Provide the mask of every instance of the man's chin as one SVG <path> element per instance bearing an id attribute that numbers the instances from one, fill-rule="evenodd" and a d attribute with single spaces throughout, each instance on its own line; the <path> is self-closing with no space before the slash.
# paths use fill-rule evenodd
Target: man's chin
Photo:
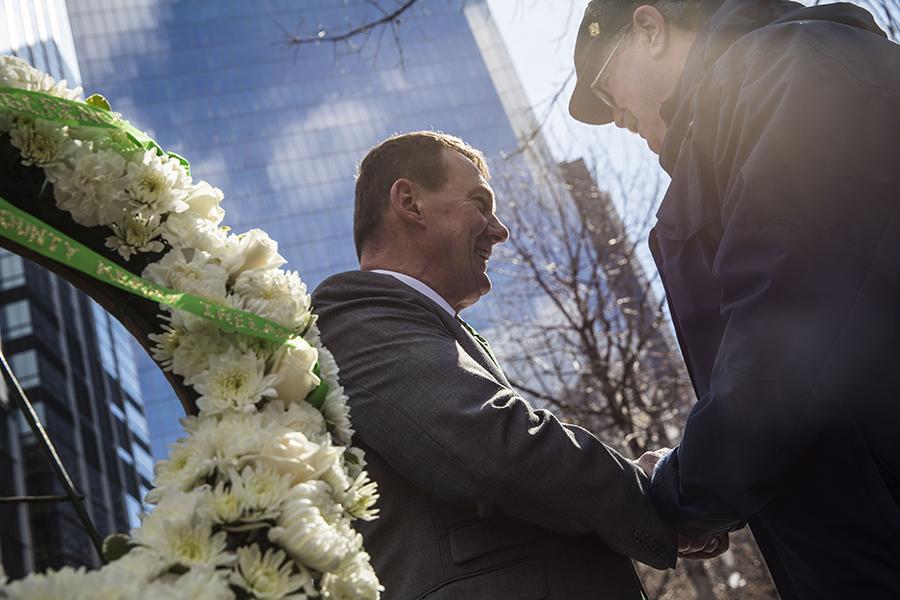
<path id="1" fill-rule="evenodd" d="M 475 282 L 475 287 L 478 291 L 478 299 L 488 294 L 492 288 L 492 283 L 486 272 L 482 272 L 480 273 L 476 273 Z"/>
<path id="2" fill-rule="evenodd" d="M 492 290 L 492 283 L 487 274 L 484 274 L 481 281 L 481 285 L 478 287 L 482 297 L 486 295 Z"/>

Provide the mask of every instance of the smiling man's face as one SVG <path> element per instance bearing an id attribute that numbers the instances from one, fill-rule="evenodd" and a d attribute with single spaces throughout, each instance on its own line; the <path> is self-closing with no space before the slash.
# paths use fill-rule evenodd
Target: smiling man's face
<path id="1" fill-rule="evenodd" d="M 431 267 L 426 277 L 432 287 L 458 311 L 473 304 L 492 288 L 487 272 L 487 266 L 493 247 L 507 239 L 509 232 L 496 216 L 493 190 L 481 172 L 469 159 L 454 151 L 445 149 L 442 154 L 447 177 L 446 184 L 439 191 L 424 191 L 423 210 L 426 216 L 427 236 L 425 247 Z"/>

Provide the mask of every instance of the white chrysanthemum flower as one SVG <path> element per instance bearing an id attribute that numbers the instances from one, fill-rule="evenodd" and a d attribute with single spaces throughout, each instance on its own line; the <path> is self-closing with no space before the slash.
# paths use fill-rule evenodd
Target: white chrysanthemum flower
<path id="1" fill-rule="evenodd" d="M 265 360 L 257 356 L 255 352 L 242 352 L 238 347 L 231 347 L 224 353 L 209 357 L 209 368 L 186 381 L 201 395 L 196 402 L 201 415 L 212 415 L 233 410 L 246 412 L 255 410 L 255 404 L 263 398 L 277 396 L 274 387 L 279 381 L 279 375 L 266 375 Z"/>
<path id="2" fill-rule="evenodd" d="M 328 392 L 324 403 L 321 408 L 323 414 L 328 425 L 328 430 L 339 444 L 349 446 L 354 432 L 350 419 L 350 412 L 343 386 L 338 385 L 332 388 L 329 384 Z"/>
<path id="3" fill-rule="evenodd" d="M 332 446 L 327 434 L 320 439 L 321 444 L 311 440 L 300 431 L 287 431 L 268 440 L 258 457 L 254 457 L 257 465 L 269 468 L 279 473 L 291 475 L 292 483 L 296 484 L 320 477 L 324 473 L 340 458 L 343 451 L 343 447 Z"/>
<path id="4" fill-rule="evenodd" d="M 360 551 L 343 568 L 334 573 L 326 573 L 322 579 L 322 598 L 328 600 L 377 600 L 384 589 L 379 582 L 372 566 L 370 557 L 366 552 Z"/>
<path id="5" fill-rule="evenodd" d="M 313 371 L 318 357 L 316 349 L 308 344 L 301 338 L 297 337 L 281 347 L 275 354 L 272 371 L 281 377 L 281 382 L 276 388 L 279 398 L 287 402 L 302 402 L 320 383 L 320 379 Z"/>
<path id="6" fill-rule="evenodd" d="M 80 586 L 85 592 L 83 598 L 101 598 L 105 600 L 130 600 L 140 596 L 147 583 L 146 579 L 133 577 L 131 573 L 111 565 L 100 570 L 87 572 L 81 579 Z"/>
<path id="7" fill-rule="evenodd" d="M 341 506 L 335 503 L 330 494 L 330 486 L 323 481 L 311 481 L 293 486 L 275 526 L 268 531 L 268 539 L 286 549 L 290 556 L 299 562 L 321 572 L 337 571 L 362 548 L 362 537 L 350 527 L 349 521 L 343 514 Z"/>
<path id="8" fill-rule="evenodd" d="M 329 430 L 338 442 L 343 445 L 349 446 L 354 432 L 350 419 L 350 413 L 344 388 L 340 385 L 338 376 L 339 372 L 337 364 L 332 354 L 319 340 L 316 345 L 321 378 L 328 386 L 329 390 L 321 410 L 329 426 Z M 319 338 L 317 326 L 313 325 L 310 329 L 315 338 Z"/>
<path id="9" fill-rule="evenodd" d="M 114 570 L 116 577 L 125 577 L 137 582 L 145 583 L 156 578 L 168 570 L 168 565 L 161 557 L 144 547 L 133 547 L 124 555 L 104 567 L 101 571 Z"/>
<path id="10" fill-rule="evenodd" d="M 186 202 L 189 206 L 188 212 L 195 214 L 205 220 L 209 221 L 214 225 L 218 226 L 224 218 L 225 212 L 220 205 L 223 199 L 223 192 L 205 181 L 200 181 L 189 188 L 187 193 Z"/>
<path id="11" fill-rule="evenodd" d="M 115 235 L 106 238 L 105 246 L 119 253 L 125 260 L 129 260 L 133 254 L 149 252 L 161 252 L 165 248 L 162 242 L 157 239 L 161 234 L 160 215 L 154 214 L 148 217 L 138 213 L 125 214 L 119 222 L 110 225 Z"/>
<path id="12" fill-rule="evenodd" d="M 360 448 L 351 446 L 346 448 L 343 457 L 343 462 L 345 470 L 350 478 L 357 478 L 363 471 L 367 464 L 364 451 Z"/>
<path id="13" fill-rule="evenodd" d="M 274 425 L 264 424 L 260 413 L 226 413 L 217 419 L 204 419 L 197 433 L 207 436 L 208 442 L 214 449 L 214 460 L 219 471 L 224 473 L 231 469 L 239 469 L 246 465 L 251 464 L 271 438 L 278 433 Z M 212 420 L 212 427 L 206 425 Z"/>
<path id="14" fill-rule="evenodd" d="M 250 597 L 262 600 L 279 600 L 289 598 L 306 598 L 306 595 L 296 595 L 292 593 L 302 590 L 314 593 L 312 578 L 306 569 L 286 559 L 285 553 L 280 550 L 268 549 L 263 556 L 257 543 L 251 546 L 237 549 L 238 560 L 236 569 L 231 574 L 231 583 L 247 591 Z M 295 566 L 300 569 L 300 573 L 294 573 Z"/>
<path id="15" fill-rule="evenodd" d="M 339 369 L 332 353 L 320 342 L 317 346 L 319 357 L 320 372 L 322 377 L 327 383 L 336 382 L 338 381 L 339 373 Z"/>
<path id="16" fill-rule="evenodd" d="M 228 583 L 226 572 L 210 568 L 193 567 L 174 581 L 157 581 L 150 585 L 141 596 L 142 600 L 234 600 L 235 596 Z"/>
<path id="17" fill-rule="evenodd" d="M 247 529 L 242 523 L 256 523 L 275 519 L 280 513 L 282 502 L 286 498 L 291 486 L 290 478 L 264 469 L 256 469 L 247 465 L 240 473 L 234 468 L 228 469 L 228 477 L 219 480 L 210 494 L 206 497 L 200 510 L 206 517 L 217 523 L 235 526 L 226 529 Z"/>
<path id="18" fill-rule="evenodd" d="M 226 550 L 226 531 L 213 534 L 211 522 L 201 517 L 196 508 L 202 496 L 202 492 L 183 493 L 171 491 L 165 494 L 155 509 L 143 517 L 141 526 L 131 532 L 135 542 L 148 548 L 167 561 L 169 565 L 218 567 L 231 565 L 235 557 Z"/>
<path id="19" fill-rule="evenodd" d="M 6 55 L 0 57 L 0 86 L 42 92 L 71 100 L 79 100 L 82 94 L 82 87 L 71 89 L 67 88 L 66 80 L 56 81 L 48 75 L 36 69 L 20 58 Z"/>
<path id="20" fill-rule="evenodd" d="M 321 413 L 314 407 L 307 402 L 286 403 L 280 399 L 268 402 L 261 413 L 264 424 L 272 426 L 282 431 L 296 431 L 313 440 L 324 439 L 325 429 L 325 421 Z"/>
<path id="21" fill-rule="evenodd" d="M 370 521 L 376 518 L 379 511 L 374 506 L 379 496 L 376 482 L 371 481 L 367 472 L 362 471 L 351 481 L 342 464 L 337 463 L 323 475 L 321 479 L 331 486 L 333 497 L 340 502 L 348 514 L 354 518 L 366 521 Z"/>
<path id="22" fill-rule="evenodd" d="M 197 435 L 184 438 L 171 445 L 168 458 L 157 462 L 154 466 L 154 488 L 147 494 L 145 501 L 152 504 L 160 501 L 162 497 L 168 490 L 173 489 L 184 492 L 188 491 L 203 478 L 211 474 L 216 464 L 214 458 L 216 449 L 209 443 L 208 436 Z"/>
<path id="23" fill-rule="evenodd" d="M 268 236 L 267 232 L 257 229 L 253 229 L 242 234 L 228 236 L 227 244 L 222 260 L 222 266 L 227 269 L 232 277 L 236 277 L 247 270 L 256 269 L 275 269 L 287 262 L 278 252 L 278 244 Z"/>
<path id="24" fill-rule="evenodd" d="M 177 327 L 177 331 L 184 332 L 179 335 L 179 342 L 172 355 L 172 371 L 186 379 L 190 379 L 209 368 L 209 356 L 223 354 L 230 346 L 229 337 L 213 324 L 198 317 L 193 321 L 185 323 L 194 328 Z"/>
<path id="25" fill-rule="evenodd" d="M 233 290 L 240 298 L 242 306 L 247 310 L 277 323 L 294 331 L 300 331 L 306 326 L 310 312 L 311 301 L 306 288 L 295 271 L 286 272 L 276 269 L 267 269 L 251 269 L 243 271 L 236 279 Z"/>
<path id="26" fill-rule="evenodd" d="M 10 583 L 4 590 L 13 600 L 76 600 L 87 599 L 89 590 L 85 589 L 85 571 L 83 567 L 76 570 L 71 567 L 64 567 L 58 571 L 41 574 L 32 573 L 24 578 Z"/>
<path id="27" fill-rule="evenodd" d="M 48 178 L 54 185 L 54 193 L 57 205 L 61 209 L 70 213 L 74 221 L 85 226 L 108 225 L 119 222 L 127 211 L 127 200 L 124 193 L 125 185 L 124 173 L 126 161 L 117 153 L 104 150 L 93 152 L 82 146 L 72 156 L 69 164 L 52 165 L 45 170 Z"/>
<path id="28" fill-rule="evenodd" d="M 190 211 L 179 213 L 173 213 L 169 214 L 164 225 L 163 237 L 174 248 L 194 248 L 209 253 L 215 260 L 221 260 L 224 255 L 227 243 L 227 233 L 215 223 L 200 216 Z"/>
<path id="29" fill-rule="evenodd" d="M 210 494 L 199 508 L 202 515 L 216 523 L 225 524 L 236 523 L 241 520 L 244 509 L 243 500 L 237 487 L 223 479 L 218 482 Z"/>
<path id="30" fill-rule="evenodd" d="M 76 143 L 68 137 L 67 128 L 46 120 L 25 118 L 16 118 L 13 123 L 9 133 L 11 144 L 20 151 L 22 165 L 26 166 L 37 165 L 42 167 L 63 162 L 69 156 L 76 151 Z"/>
<path id="31" fill-rule="evenodd" d="M 141 275 L 157 284 L 179 291 L 187 293 L 220 303 L 231 304 L 228 300 L 226 286 L 229 274 L 220 266 L 210 261 L 210 254 L 199 250 L 183 251 L 179 248 L 174 248 L 160 260 L 147 266 Z"/>
<path id="32" fill-rule="evenodd" d="M 173 327 L 169 324 L 164 324 L 162 333 L 149 334 L 148 338 L 155 343 L 151 351 L 151 354 L 155 361 L 166 371 L 172 371 L 174 356 L 180 344 L 185 333 L 185 330 Z"/>
<path id="33" fill-rule="evenodd" d="M 134 207 L 142 213 L 158 215 L 171 212 L 181 212 L 190 208 L 185 201 L 190 179 L 179 160 L 166 156 L 159 156 L 154 149 L 136 153 L 126 166 L 126 175 L 128 179 L 126 189 Z"/>
<path id="34" fill-rule="evenodd" d="M 318 348 L 322 347 L 320 330 L 317 325 L 318 316 L 314 314 L 311 314 L 307 330 L 303 336 L 306 341 L 311 345 Z"/>
<path id="35" fill-rule="evenodd" d="M 233 469 L 230 473 L 230 478 L 234 491 L 241 496 L 244 509 L 243 520 L 248 521 L 257 521 L 275 518 L 280 512 L 281 506 L 288 494 L 292 484 L 290 475 L 281 474 L 266 468 L 255 468 L 247 466 L 239 473 Z"/>

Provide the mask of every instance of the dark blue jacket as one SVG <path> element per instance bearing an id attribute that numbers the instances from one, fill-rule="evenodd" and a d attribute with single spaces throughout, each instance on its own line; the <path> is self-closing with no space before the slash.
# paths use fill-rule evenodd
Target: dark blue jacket
<path id="1" fill-rule="evenodd" d="M 783 598 L 900 598 L 900 47 L 886 39 L 867 12 L 846 3 L 809 8 L 777 0 L 728 0 L 694 44 L 677 91 L 661 110 L 669 126 L 660 161 L 672 178 L 649 242 L 665 285 L 673 319 L 698 399 L 687 421 L 680 447 L 657 466 L 650 495 L 663 517 L 681 533 L 696 536 L 728 531 L 748 520 Z"/>

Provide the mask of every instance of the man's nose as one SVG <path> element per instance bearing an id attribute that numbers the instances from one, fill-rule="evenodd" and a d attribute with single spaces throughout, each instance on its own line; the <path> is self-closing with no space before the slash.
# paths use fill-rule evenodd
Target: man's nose
<path id="1" fill-rule="evenodd" d="M 509 230 L 496 215 L 493 215 L 488 225 L 488 232 L 491 238 L 492 244 L 497 244 L 506 241 L 509 237 Z"/>

